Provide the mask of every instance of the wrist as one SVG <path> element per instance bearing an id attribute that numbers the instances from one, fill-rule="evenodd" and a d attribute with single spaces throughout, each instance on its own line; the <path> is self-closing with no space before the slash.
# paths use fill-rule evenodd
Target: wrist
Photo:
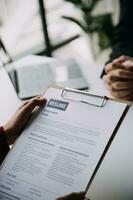
<path id="1" fill-rule="evenodd" d="M 3 127 L 3 130 L 6 136 L 10 134 L 10 130 L 7 124 L 6 123 Z"/>
<path id="2" fill-rule="evenodd" d="M 5 124 L 3 127 L 3 131 L 7 140 L 9 145 L 13 142 L 11 142 L 12 136 L 12 129 L 7 125 L 9 124 Z"/>
<path id="3" fill-rule="evenodd" d="M 7 141 L 8 141 L 6 136 L 5 131 L 3 126 L 1 126 L 0 129 L 0 135 L 1 137 L 0 138 L 2 138 Z"/>
<path id="4" fill-rule="evenodd" d="M 7 139 L 9 145 L 12 145 L 17 138 L 18 136 L 18 128 L 13 125 L 14 124 L 9 121 L 8 123 L 3 126 L 4 131 L 5 135 L 5 136 Z"/>

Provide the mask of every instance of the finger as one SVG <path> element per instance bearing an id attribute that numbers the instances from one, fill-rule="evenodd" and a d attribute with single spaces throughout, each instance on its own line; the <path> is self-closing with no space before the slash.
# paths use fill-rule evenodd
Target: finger
<path id="1" fill-rule="evenodd" d="M 133 91 L 126 90 L 122 91 L 116 91 L 112 90 L 111 93 L 114 97 L 121 99 L 127 99 L 128 97 L 128 99 L 133 95 Z"/>
<path id="2" fill-rule="evenodd" d="M 125 81 L 132 80 L 133 78 L 133 73 L 130 72 L 125 70 L 118 69 L 110 71 L 107 75 L 103 76 L 103 80 L 108 84 L 110 84 L 115 81 L 120 81 L 120 80 L 124 81 L 127 80 Z"/>
<path id="3" fill-rule="evenodd" d="M 18 110 L 22 109 L 29 101 L 26 101 L 24 102 L 19 106 Z"/>
<path id="4" fill-rule="evenodd" d="M 107 65 L 106 64 L 105 71 L 107 75 L 110 71 L 117 69 L 125 69 L 125 65 L 124 67 L 121 65 L 117 63 L 111 63 Z"/>
<path id="5" fill-rule="evenodd" d="M 23 102 L 19 107 L 19 109 L 20 109 L 30 102 L 31 102 L 31 100 L 38 98 L 38 99 L 42 97 L 43 96 L 37 96 L 35 97 L 30 99 Z"/>
<path id="6" fill-rule="evenodd" d="M 112 89 L 116 90 L 114 91 L 119 90 L 126 90 L 124 89 L 129 90 L 133 89 L 133 80 L 130 81 L 124 81 L 126 82 L 123 81 L 119 82 L 121 81 L 117 81 L 112 83 L 111 84 Z"/>
<path id="7" fill-rule="evenodd" d="M 118 90 L 118 91 L 113 89 L 111 85 L 106 85 L 106 88 L 110 91 L 111 95 L 115 97 L 117 99 L 123 100 L 126 101 L 133 101 L 133 88 L 129 90 L 126 92 L 127 91 L 122 91 Z"/>
<path id="8" fill-rule="evenodd" d="M 133 61 L 129 60 L 127 61 L 126 61 L 123 63 L 122 64 L 118 63 L 111 63 L 107 65 L 106 64 L 105 71 L 107 73 L 107 75 L 110 71 L 118 69 L 126 70 L 130 72 L 133 72 Z"/>
<path id="9" fill-rule="evenodd" d="M 108 64 L 105 66 L 105 72 L 106 74 L 111 71 L 114 67 L 112 65 L 114 64 L 112 62 Z"/>
<path id="10" fill-rule="evenodd" d="M 108 85 L 112 84 L 111 83 L 110 76 L 108 75 L 104 75 L 102 78 L 104 82 Z"/>
<path id="11" fill-rule="evenodd" d="M 132 104 L 133 100 L 133 94 L 130 94 L 130 95 L 122 98 L 122 100 L 131 102 Z"/>
<path id="12" fill-rule="evenodd" d="M 128 63 L 130 63 L 131 66 L 131 62 L 133 66 L 133 58 L 132 58 L 128 56 L 122 55 L 124 56 L 121 56 L 113 61 L 113 62 L 110 63 L 105 66 L 105 72 L 107 73 L 112 70 L 115 69 L 120 69 L 118 68 L 123 69 L 128 69 L 127 65 L 128 67 Z M 122 64 L 125 63 L 125 65 Z"/>
<path id="13" fill-rule="evenodd" d="M 113 90 L 112 88 L 111 85 L 108 85 L 106 84 L 107 91 L 108 89 L 111 93 Z"/>
<path id="14" fill-rule="evenodd" d="M 63 197 L 58 198 L 57 200 L 83 200 L 84 198 L 85 192 L 82 192 L 78 193 L 72 193 Z"/>
<path id="15" fill-rule="evenodd" d="M 124 64 L 122 64 L 125 69 L 130 71 L 133 72 L 133 58 L 132 60 L 128 60 L 124 62 L 122 63 Z"/>
<path id="16" fill-rule="evenodd" d="M 118 81 L 118 78 L 111 76 L 111 73 L 108 74 L 103 76 L 103 78 L 102 78 L 104 82 L 108 85 L 111 85 L 114 81 Z"/>
<path id="17" fill-rule="evenodd" d="M 36 97 L 30 100 L 23 108 L 24 111 L 30 113 L 33 111 L 36 106 L 41 106 L 45 104 L 46 103 L 46 99 L 43 97 L 37 96 L 39 97 Z"/>
<path id="18" fill-rule="evenodd" d="M 117 93 L 113 92 L 111 92 L 111 95 L 115 97 L 117 99 L 127 101 L 133 102 L 133 93 L 127 94 L 129 95 L 121 96 L 120 95 L 117 91 Z"/>
<path id="19" fill-rule="evenodd" d="M 123 55 L 121 56 L 116 59 L 115 58 L 113 62 L 116 63 L 122 63 L 126 61 L 127 60 L 132 59 L 132 57 L 125 55 Z"/>
<path id="20" fill-rule="evenodd" d="M 126 79 L 126 80 L 130 79 L 129 80 L 133 79 L 133 73 L 130 72 L 125 70 L 119 69 L 115 69 L 117 70 L 114 70 L 110 72 L 110 75 L 113 79 L 113 77 Z"/>
<path id="21" fill-rule="evenodd" d="M 125 55 L 123 55 L 118 58 L 114 60 L 105 66 L 105 72 L 107 73 L 111 70 L 117 67 L 117 68 L 121 66 L 122 63 L 128 61 L 128 60 L 132 60 L 133 62 L 133 58 L 130 57 Z"/>

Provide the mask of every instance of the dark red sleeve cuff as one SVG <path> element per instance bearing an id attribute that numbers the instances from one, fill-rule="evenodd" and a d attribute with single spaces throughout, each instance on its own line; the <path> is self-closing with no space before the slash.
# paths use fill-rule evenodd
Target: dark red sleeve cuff
<path id="1" fill-rule="evenodd" d="M 3 127 L 0 127 L 0 165 L 2 163 L 7 154 L 9 150 L 8 142 L 7 141 L 4 131 Z"/>
<path id="2" fill-rule="evenodd" d="M 0 130 L 0 134 L 4 134 L 4 129 L 1 125 Z"/>

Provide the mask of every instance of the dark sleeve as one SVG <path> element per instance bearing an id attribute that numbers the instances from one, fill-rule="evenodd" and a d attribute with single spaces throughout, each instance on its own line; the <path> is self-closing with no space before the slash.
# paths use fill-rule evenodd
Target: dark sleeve
<path id="1" fill-rule="evenodd" d="M 4 133 L 4 131 L 2 127 L 0 127 L 0 166 L 3 161 L 9 150 L 9 147 L 7 142 L 6 137 Z"/>
<path id="2" fill-rule="evenodd" d="M 133 57 L 133 0 L 120 0 L 120 18 L 119 22 L 114 31 L 114 38 L 113 43 L 112 52 L 110 56 L 110 61 L 115 60 L 113 59 L 117 58 L 122 55 L 126 55 L 131 56 Z"/>
<path id="3" fill-rule="evenodd" d="M 120 17 L 118 25 L 115 27 L 114 32 L 113 42 L 112 49 L 112 53 L 110 54 L 110 58 L 106 64 L 113 61 L 115 59 L 121 56 L 122 55 L 127 55 L 133 57 L 133 0 L 120 0 Z M 102 76 L 104 73 L 103 71 L 103 73 Z"/>

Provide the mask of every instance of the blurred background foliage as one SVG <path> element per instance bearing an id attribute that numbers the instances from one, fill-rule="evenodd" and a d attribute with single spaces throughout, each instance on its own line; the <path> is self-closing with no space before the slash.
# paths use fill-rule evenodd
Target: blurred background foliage
<path id="1" fill-rule="evenodd" d="M 98 15 L 94 15 L 93 12 L 99 2 L 103 0 L 64 0 L 64 1 L 72 3 L 75 7 L 81 11 L 81 17 L 80 19 L 72 16 L 61 16 L 65 19 L 73 22 L 79 26 L 85 33 L 90 34 L 97 33 L 98 37 L 98 44 L 101 50 L 104 50 L 112 46 L 112 42 L 114 27 L 111 13 L 100 14 Z"/>

